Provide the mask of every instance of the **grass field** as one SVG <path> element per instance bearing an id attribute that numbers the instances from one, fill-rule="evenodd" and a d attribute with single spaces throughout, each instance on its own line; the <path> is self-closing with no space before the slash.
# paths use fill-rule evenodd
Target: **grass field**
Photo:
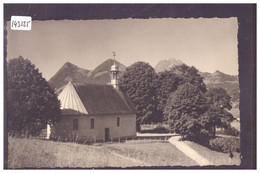
<path id="1" fill-rule="evenodd" d="M 185 141 L 185 143 L 189 145 L 192 149 L 196 150 L 199 154 L 208 160 L 215 165 L 240 165 L 241 160 L 240 159 L 240 153 L 232 153 L 234 154 L 234 158 L 232 159 L 229 158 L 229 153 L 227 153 L 217 152 L 209 149 L 196 143 L 188 141 Z"/>
<path id="2" fill-rule="evenodd" d="M 81 145 L 73 143 L 61 143 L 49 141 L 45 141 L 33 139 L 19 139 L 9 138 L 8 145 L 8 168 L 40 168 L 69 167 L 85 167 L 83 168 L 101 167 L 105 166 L 110 167 L 116 167 L 120 165 L 124 167 L 129 166 L 137 166 L 137 163 L 127 162 L 119 158 L 98 146 Z"/>
<path id="3" fill-rule="evenodd" d="M 174 146 L 167 141 L 156 141 L 142 140 L 140 141 L 128 141 L 127 143 L 123 144 L 114 143 L 105 145 L 104 147 L 121 154 L 126 155 L 132 158 L 136 158 L 136 159 L 146 163 L 146 166 L 176 166 L 180 165 L 185 166 L 193 166 L 197 164 L 197 163 L 192 160 L 185 155 Z"/>
<path id="4" fill-rule="evenodd" d="M 45 168 L 66 167 L 77 168 L 118 167 L 156 166 L 175 166 L 179 165 L 186 166 L 196 165 L 196 163 L 178 150 L 177 148 L 166 141 L 152 141 L 146 140 L 138 141 L 129 141 L 122 143 L 109 143 L 90 145 L 84 145 L 72 143 L 68 143 L 45 141 L 34 139 L 21 139 L 8 137 L 8 168 Z"/>
<path id="5" fill-rule="evenodd" d="M 145 140 L 135 140 L 118 143 L 99 143 L 91 145 L 86 145 L 73 143 L 57 142 L 34 139 L 25 139 L 9 137 L 8 140 L 8 167 L 11 168 L 88 168 L 111 167 L 136 167 L 140 166 L 144 167 L 157 166 L 193 166 L 198 164 L 189 158 L 175 147 L 167 141 Z M 197 144 L 188 143 L 189 145 L 207 159 L 217 165 L 229 165 L 227 154 L 212 151 Z M 234 163 L 239 165 L 238 154 L 235 154 Z"/>

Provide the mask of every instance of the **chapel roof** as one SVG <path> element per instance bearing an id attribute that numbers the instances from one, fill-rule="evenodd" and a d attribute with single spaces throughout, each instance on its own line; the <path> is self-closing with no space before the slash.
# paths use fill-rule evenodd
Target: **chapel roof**
<path id="1" fill-rule="evenodd" d="M 116 89 L 112 85 L 108 85 L 90 84 L 82 85 L 76 84 L 69 82 L 65 87 L 58 97 L 61 103 L 61 107 L 63 114 L 73 114 L 71 115 L 80 114 L 92 114 L 96 115 L 113 114 L 135 114 L 135 109 L 131 101 L 126 94 Z"/>

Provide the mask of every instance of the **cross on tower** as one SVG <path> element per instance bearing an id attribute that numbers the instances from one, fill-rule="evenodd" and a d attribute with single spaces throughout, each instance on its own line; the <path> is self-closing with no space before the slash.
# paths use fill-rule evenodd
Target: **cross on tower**
<path id="1" fill-rule="evenodd" d="M 114 60 L 114 65 L 115 63 L 115 58 L 116 54 L 113 50 L 112 54 L 113 52 Z"/>

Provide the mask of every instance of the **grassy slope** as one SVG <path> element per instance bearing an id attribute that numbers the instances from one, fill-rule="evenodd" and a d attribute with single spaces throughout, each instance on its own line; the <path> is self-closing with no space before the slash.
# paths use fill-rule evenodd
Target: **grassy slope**
<path id="1" fill-rule="evenodd" d="M 193 166 L 198 164 L 192 160 L 185 155 L 174 146 L 167 141 L 155 141 L 143 140 L 137 141 L 139 140 L 135 141 L 127 141 L 127 143 L 114 143 L 105 145 L 105 147 L 120 154 L 129 156 L 130 157 L 135 158 L 142 161 L 146 163 L 150 166 L 179 166 L 177 165 L 186 166 Z"/>
<path id="2" fill-rule="evenodd" d="M 208 160 L 215 165 L 240 165 L 240 162 L 239 153 L 232 153 L 234 154 L 234 158 L 233 159 L 229 159 L 229 153 L 227 153 L 217 152 L 209 149 L 196 143 L 188 141 L 185 141 L 185 143 L 189 145 L 192 149 L 196 150 L 199 154 Z"/>
<path id="3" fill-rule="evenodd" d="M 94 146 L 84 145 L 69 143 L 61 143 L 48 141 L 44 141 L 33 139 L 19 139 L 9 138 L 8 147 L 8 168 L 23 168 L 27 167 L 36 168 L 51 167 L 88 167 L 88 168 L 95 167 L 116 167 L 123 166 L 121 167 L 132 166 L 138 166 L 137 163 L 123 160 L 108 152 L 104 150 L 99 146 Z"/>
<path id="4" fill-rule="evenodd" d="M 8 138 L 8 164 L 9 168 L 24 168 L 28 167 L 32 168 L 55 167 L 80 167 L 84 168 L 101 167 L 122 167 L 145 166 L 172 166 L 181 165 L 186 166 L 195 165 L 194 161 L 193 161 L 188 158 L 175 147 L 167 142 L 143 141 L 128 141 L 124 143 L 118 143 L 91 145 L 85 145 L 69 143 L 63 143 L 33 139 L 24 139 Z"/>

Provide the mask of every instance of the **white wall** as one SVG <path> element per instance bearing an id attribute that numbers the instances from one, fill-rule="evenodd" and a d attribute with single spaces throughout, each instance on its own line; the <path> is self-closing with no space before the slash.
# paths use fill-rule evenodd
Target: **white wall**
<path id="1" fill-rule="evenodd" d="M 73 116 L 67 115 L 63 115 L 61 122 L 56 125 L 52 131 L 52 135 L 60 136 L 65 137 L 71 135 L 77 135 L 80 137 L 84 136 L 87 137 L 95 137 L 97 141 L 98 140 L 103 140 L 105 137 L 105 128 L 109 128 L 110 138 L 114 138 L 113 139 L 121 137 L 131 137 L 136 135 L 136 115 L 134 114 L 130 114 L 126 115 L 97 115 L 93 116 L 89 115 Z M 78 119 L 79 124 L 78 125 L 78 130 L 73 130 L 73 119 Z M 91 118 L 94 118 L 95 124 L 95 125 L 94 129 L 91 129 Z M 117 117 L 120 117 L 120 125 L 118 128 L 117 125 Z"/>

